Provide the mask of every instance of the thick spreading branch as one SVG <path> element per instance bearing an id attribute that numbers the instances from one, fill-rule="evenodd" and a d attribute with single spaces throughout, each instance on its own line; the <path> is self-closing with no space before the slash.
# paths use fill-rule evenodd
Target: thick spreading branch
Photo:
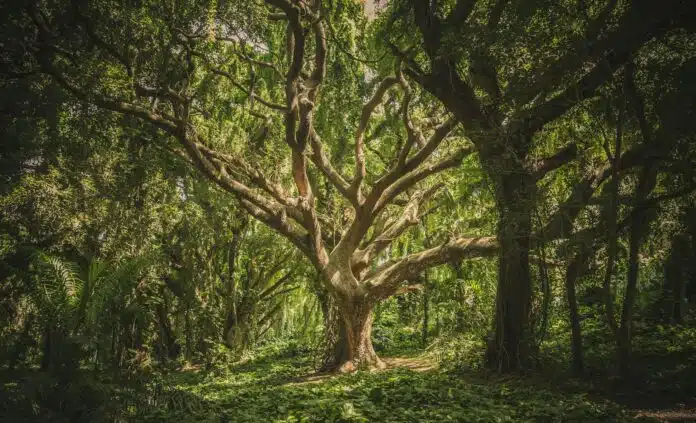
<path id="1" fill-rule="evenodd" d="M 583 63 L 595 62 L 610 49 L 612 42 L 610 37 L 600 37 L 617 5 L 618 0 L 610 0 L 596 17 L 589 20 L 584 34 L 576 40 L 566 55 L 560 58 L 533 77 L 532 82 L 515 93 L 515 99 L 521 103 L 526 104 L 541 93 L 549 92 L 562 81 L 563 76 L 570 72 L 575 73 Z"/>
<path id="2" fill-rule="evenodd" d="M 455 5 L 452 11 L 446 19 L 446 24 L 455 27 L 462 25 L 468 18 L 473 10 L 477 0 L 458 0 Z"/>
<path id="3" fill-rule="evenodd" d="M 447 242 L 439 246 L 409 255 L 402 259 L 386 263 L 378 267 L 365 282 L 375 296 L 385 298 L 393 294 L 400 284 L 405 280 L 413 279 L 426 269 L 457 260 L 479 257 L 491 257 L 498 253 L 498 243 L 496 237 L 480 237 L 476 238 L 462 237 Z"/>

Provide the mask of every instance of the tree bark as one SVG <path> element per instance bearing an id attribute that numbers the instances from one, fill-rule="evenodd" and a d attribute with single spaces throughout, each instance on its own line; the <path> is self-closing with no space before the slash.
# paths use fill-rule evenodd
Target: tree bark
<path id="1" fill-rule="evenodd" d="M 342 328 L 343 324 L 338 314 L 337 308 L 333 299 L 329 294 L 325 287 L 321 283 L 317 282 L 316 291 L 323 317 L 324 327 L 324 336 L 321 344 L 319 347 L 320 361 L 319 372 L 334 371 L 338 366 L 342 357 L 345 355 L 342 351 L 345 345 L 345 330 Z"/>
<path id="2" fill-rule="evenodd" d="M 580 251 L 568 266 L 566 273 L 565 283 L 571 329 L 571 348 L 572 362 L 571 367 L 574 374 L 578 376 L 582 375 L 584 371 L 582 335 L 576 295 L 576 285 L 577 281 L 586 271 L 589 258 L 589 254 L 585 251 Z"/>
<path id="3" fill-rule="evenodd" d="M 628 260 L 627 283 L 621 316 L 621 323 L 618 333 L 617 341 L 619 368 L 622 376 L 628 377 L 630 373 L 631 343 L 632 337 L 633 310 L 638 291 L 638 280 L 640 268 L 639 254 L 644 238 L 648 231 L 650 222 L 654 216 L 653 210 L 638 205 L 632 212 L 631 217 L 631 224 L 629 236 L 629 255 Z M 636 195 L 638 204 L 646 198 L 655 186 L 657 173 L 653 167 L 648 166 L 644 169 L 639 182 Z"/>
<path id="4" fill-rule="evenodd" d="M 42 348 L 41 362 L 40 366 L 40 370 L 45 371 L 50 370 L 53 364 L 52 355 L 52 329 L 48 326 L 46 326 L 43 331 Z"/>
<path id="5" fill-rule="evenodd" d="M 427 346 L 428 337 L 429 331 L 428 332 L 430 321 L 429 317 L 430 299 L 430 288 L 428 284 L 427 276 L 426 275 L 425 286 L 423 293 L 422 304 L 423 309 L 422 330 L 422 337 L 421 342 L 423 347 Z"/>
<path id="6" fill-rule="evenodd" d="M 185 356 L 186 360 L 189 361 L 193 358 L 193 330 L 191 321 L 190 316 L 190 304 L 186 304 L 186 309 L 184 313 L 184 319 L 185 329 L 184 327 L 185 335 L 185 345 L 186 349 Z"/>
<path id="7" fill-rule="evenodd" d="M 500 372 L 509 372 L 519 370 L 524 367 L 531 357 L 533 349 L 529 321 L 529 315 L 531 300 L 531 278 L 529 258 L 531 230 L 532 229 L 533 187 L 527 183 L 524 172 L 508 174 L 502 178 L 498 203 L 500 215 L 498 224 L 499 262 L 495 325 L 495 338 L 492 349 L 487 355 L 492 361 L 488 366 Z"/>
<path id="8" fill-rule="evenodd" d="M 686 284 L 684 266 L 685 260 L 688 259 L 689 249 L 689 240 L 685 235 L 679 234 L 672 241 L 670 253 L 664 266 L 664 296 L 663 305 L 664 309 L 663 316 L 670 324 L 679 324 L 683 322 L 684 303 L 686 296 Z"/>
<path id="9" fill-rule="evenodd" d="M 631 229 L 629 244 L 629 258 L 627 283 L 622 312 L 621 317 L 621 325 L 619 329 L 617 341 L 618 347 L 618 354 L 619 368 L 622 376 L 628 376 L 630 371 L 633 308 L 637 294 L 637 282 L 639 274 L 639 268 L 638 255 L 640 247 L 640 228 L 635 226 Z"/>
<path id="10" fill-rule="evenodd" d="M 164 300 L 162 304 L 156 304 L 156 312 L 158 319 L 160 338 L 160 342 L 162 350 L 161 358 L 163 361 L 169 359 L 175 359 L 179 354 L 181 349 L 178 343 L 170 322 L 169 317 L 170 310 L 164 289 L 162 289 L 161 293 Z"/>
<path id="11" fill-rule="evenodd" d="M 609 235 L 607 251 L 607 263 L 603 282 L 605 309 L 607 324 L 613 336 L 617 335 L 617 326 L 614 314 L 614 297 L 611 283 L 614 270 L 618 246 L 618 218 L 619 206 L 618 202 L 619 192 L 619 159 L 621 155 L 623 128 L 623 105 L 619 112 L 618 117 L 614 149 L 613 156 L 608 147 L 606 152 L 611 163 L 611 179 L 609 187 L 610 203 L 606 211 L 607 230 Z"/>
<path id="12" fill-rule="evenodd" d="M 351 372 L 361 368 L 372 369 L 384 369 L 386 365 L 379 358 L 374 350 L 371 337 L 374 303 L 366 298 L 353 298 L 337 301 L 340 318 L 343 323 L 340 328 L 339 342 L 337 368 L 338 372 Z"/>
<path id="13" fill-rule="evenodd" d="M 462 262 L 452 263 L 452 267 L 455 273 L 456 277 L 456 286 L 458 307 L 455 313 L 455 332 L 460 333 L 464 332 L 466 319 L 463 307 L 465 300 L 465 294 L 463 285 L 464 277 L 464 273 L 462 269 Z"/>
<path id="14" fill-rule="evenodd" d="M 228 316 L 225 338 L 226 345 L 235 352 L 240 355 L 253 344 L 253 322 L 255 315 L 257 297 L 250 291 L 244 291 L 241 300 L 236 306 L 230 323 L 230 316 Z"/>
<path id="15" fill-rule="evenodd" d="M 237 316 L 236 304 L 237 300 L 235 293 L 235 285 L 236 261 L 242 236 L 242 233 L 246 226 L 246 222 L 242 221 L 242 225 L 238 228 L 234 228 L 232 238 L 227 247 L 227 270 L 225 290 L 225 298 L 226 315 L 225 324 L 223 328 L 222 338 L 228 347 L 233 348 L 234 344 L 231 341 L 232 332 L 238 321 Z"/>

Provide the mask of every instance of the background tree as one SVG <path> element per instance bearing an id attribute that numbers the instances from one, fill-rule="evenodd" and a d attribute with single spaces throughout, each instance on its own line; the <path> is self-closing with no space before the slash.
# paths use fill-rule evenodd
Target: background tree
<path id="1" fill-rule="evenodd" d="M 384 35 L 393 52 L 404 61 L 406 74 L 439 100 L 465 129 L 465 134 L 473 143 L 494 191 L 498 214 L 499 267 L 495 338 L 491 354 L 493 367 L 503 371 L 519 369 L 533 353 L 533 339 L 530 315 L 533 287 L 530 254 L 543 239 L 548 242 L 571 233 L 568 226 L 602 180 L 583 180 L 542 234 L 534 232 L 534 215 L 539 199 L 538 185 L 546 175 L 578 157 L 578 143 L 568 142 L 550 156 L 539 155 L 539 147 L 545 138 L 544 131 L 570 111 L 593 97 L 630 62 L 641 48 L 655 38 L 668 37 L 681 29 L 693 30 L 691 13 L 681 1 L 659 6 L 652 2 L 634 1 L 620 4 L 616 1 L 548 3 L 521 1 L 461 1 L 452 2 L 394 2 L 384 24 Z M 639 198 L 645 199 L 654 175 L 653 166 L 643 161 L 633 164 L 648 166 Z M 640 235 L 634 233 L 636 251 Z M 410 30 L 414 25 L 420 30 L 416 33 Z"/>

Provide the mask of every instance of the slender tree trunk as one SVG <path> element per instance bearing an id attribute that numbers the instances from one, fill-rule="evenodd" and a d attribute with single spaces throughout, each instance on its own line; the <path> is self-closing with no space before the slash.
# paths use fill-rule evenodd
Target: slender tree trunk
<path id="1" fill-rule="evenodd" d="M 612 172 L 611 180 L 609 186 L 610 203 L 606 211 L 606 219 L 608 234 L 607 261 L 603 283 L 605 310 L 607 324 L 613 336 L 617 336 L 617 325 L 614 313 L 614 298 L 611 281 L 614 271 L 615 263 L 618 247 L 618 216 L 619 206 L 618 202 L 619 190 L 619 178 L 618 160 L 621 155 L 622 143 L 624 106 L 622 105 L 619 111 L 617 123 L 615 142 L 613 156 L 608 146 L 604 146 L 608 157 L 611 162 Z"/>
<path id="2" fill-rule="evenodd" d="M 421 342 L 423 347 L 427 346 L 428 337 L 429 319 L 429 315 L 430 289 L 426 272 L 425 282 L 425 286 L 423 292 L 422 306 L 423 308 L 422 333 L 422 337 Z"/>
<path id="3" fill-rule="evenodd" d="M 43 331 L 42 348 L 42 353 L 40 369 L 43 371 L 51 370 L 53 363 L 52 333 L 52 329 L 48 326 L 46 326 Z"/>
<path id="4" fill-rule="evenodd" d="M 680 274 L 678 279 L 675 281 L 675 285 L 673 285 L 673 304 L 671 320 L 671 324 L 681 324 L 684 322 L 684 318 L 686 290 L 686 285 L 684 275 Z"/>
<path id="5" fill-rule="evenodd" d="M 627 284 L 626 289 L 621 317 L 621 324 L 618 335 L 618 356 L 620 372 L 624 376 L 628 376 L 630 369 L 633 307 L 637 296 L 637 282 L 639 274 L 639 268 L 638 255 L 640 247 L 640 236 L 638 227 L 634 227 L 631 231 L 629 243 L 629 256 Z"/>
<path id="6" fill-rule="evenodd" d="M 187 303 L 186 308 L 184 315 L 185 325 L 185 342 L 186 350 L 185 357 L 187 361 L 191 360 L 193 356 L 193 340 L 192 327 L 190 319 L 190 307 Z"/>
<path id="7" fill-rule="evenodd" d="M 655 216 L 654 210 L 645 206 L 644 202 L 656 186 L 658 173 L 653 158 L 649 158 L 641 171 L 634 197 L 634 206 L 630 214 L 629 250 L 627 280 L 627 284 L 621 316 L 621 323 L 617 339 L 619 367 L 622 377 L 628 377 L 630 372 L 631 345 L 632 337 L 633 308 L 637 295 L 637 285 L 640 267 L 639 254 L 644 238 L 648 231 L 650 222 Z M 644 145 L 652 147 L 657 146 L 658 140 L 652 135 L 652 130 L 646 119 L 645 106 L 634 84 L 633 78 L 635 67 L 630 61 L 625 68 L 626 86 L 633 110 L 639 123 Z"/>
<path id="8" fill-rule="evenodd" d="M 237 314 L 236 305 L 237 304 L 235 275 L 236 269 L 236 258 L 238 254 L 239 247 L 241 240 L 241 234 L 245 226 L 233 230 L 233 237 L 227 248 L 227 258 L 228 266 L 226 278 L 225 293 L 226 297 L 225 301 L 226 309 L 226 319 L 223 331 L 222 337 L 228 347 L 233 348 L 233 343 L 231 343 L 231 335 L 238 322 L 236 314 Z"/>
<path id="9" fill-rule="evenodd" d="M 671 324 L 678 324 L 683 322 L 684 303 L 686 295 L 686 289 L 684 266 L 685 259 L 688 259 L 689 249 L 689 244 L 688 239 L 685 235 L 679 234 L 672 240 L 670 253 L 664 266 L 664 283 L 663 318 Z"/>
<path id="10" fill-rule="evenodd" d="M 644 168 L 640 177 L 635 197 L 636 205 L 632 211 L 630 219 L 629 248 L 627 283 L 621 316 L 621 324 L 617 339 L 619 368 L 622 376 L 627 377 L 630 372 L 631 342 L 632 334 L 633 310 L 638 291 L 637 284 L 640 270 L 639 253 L 644 239 L 649 227 L 650 221 L 654 217 L 654 213 L 648 213 L 651 211 L 641 204 L 650 193 L 656 184 L 657 173 L 653 166 L 649 165 Z"/>
<path id="11" fill-rule="evenodd" d="M 110 358 L 114 362 L 118 368 L 118 363 L 120 363 L 116 360 L 117 342 L 117 322 L 115 322 L 112 327 L 111 334 L 111 340 L 110 351 L 111 355 Z"/>
<path id="12" fill-rule="evenodd" d="M 455 330 L 458 334 L 464 331 L 466 319 L 464 310 L 463 308 L 465 300 L 465 295 L 463 285 L 464 274 L 462 270 L 462 265 L 461 261 L 456 263 L 452 264 L 457 280 L 456 286 L 458 305 L 455 316 Z"/>
<path id="13" fill-rule="evenodd" d="M 586 251 L 580 251 L 568 266 L 565 279 L 566 295 L 568 303 L 569 314 L 569 318 L 571 326 L 571 340 L 572 370 L 575 375 L 582 375 L 584 371 L 582 335 L 576 295 L 576 284 L 578 279 L 586 272 L 588 263 L 589 255 Z"/>
<path id="14" fill-rule="evenodd" d="M 689 237 L 689 241 L 687 245 L 689 251 L 684 255 L 690 258 L 685 267 L 684 299 L 684 301 L 692 302 L 691 299 L 696 300 L 696 207 L 691 206 L 687 211 L 685 215 L 686 224 L 687 224 L 687 236 Z"/>
<path id="15" fill-rule="evenodd" d="M 163 297 L 163 303 L 156 306 L 156 309 L 160 331 L 160 337 L 163 350 L 163 359 L 173 359 L 177 357 L 180 352 L 180 347 L 177 341 L 169 319 L 169 301 L 167 300 L 165 291 L 162 289 L 161 293 Z"/>
<path id="16" fill-rule="evenodd" d="M 530 243 L 532 224 L 533 188 L 527 181 L 524 171 L 503 177 L 499 188 L 498 203 L 500 215 L 498 225 L 498 237 L 500 248 L 496 308 L 494 350 L 486 355 L 493 361 L 488 365 L 499 372 L 509 372 L 521 369 L 530 361 L 533 352 L 529 318 L 531 299 L 531 276 L 529 259 Z"/>

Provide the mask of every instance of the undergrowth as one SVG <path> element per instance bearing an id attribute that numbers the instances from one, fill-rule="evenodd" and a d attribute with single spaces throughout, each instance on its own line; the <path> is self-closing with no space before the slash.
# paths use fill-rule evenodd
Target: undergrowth
<path id="1" fill-rule="evenodd" d="M 292 423 L 329 422 L 343 423 L 376 422 L 626 422 L 636 420 L 627 408 L 578 388 L 572 389 L 538 379 L 513 377 L 499 378 L 477 370 L 476 358 L 447 355 L 446 351 L 458 343 L 452 340 L 434 344 L 419 359 L 455 363 L 459 360 L 460 365 L 442 365 L 439 370 L 420 372 L 404 369 L 395 369 L 374 373 L 364 372 L 313 379 L 314 363 L 312 351 L 294 342 L 271 343 L 254 352 L 245 360 L 230 364 L 218 363 L 210 367 L 198 366 L 176 371 L 155 370 L 145 376 L 98 378 L 86 371 L 78 375 L 50 375 L 38 372 L 4 374 L 0 406 L 5 414 L 0 420 L 16 422 L 178 422 L 244 423 L 259 422 Z M 458 351 L 472 351 L 479 346 L 475 340 L 459 340 Z"/>

